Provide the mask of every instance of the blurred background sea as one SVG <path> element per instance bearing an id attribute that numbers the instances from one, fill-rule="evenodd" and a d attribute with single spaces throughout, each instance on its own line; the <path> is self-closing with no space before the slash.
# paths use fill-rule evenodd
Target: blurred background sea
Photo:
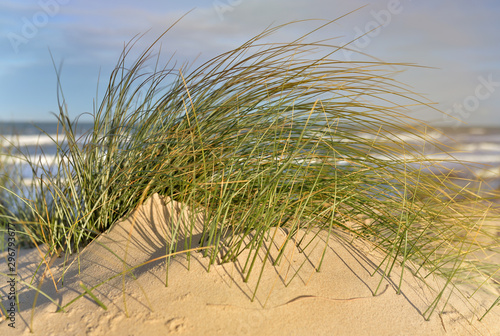
<path id="1" fill-rule="evenodd" d="M 451 148 L 453 157 L 461 161 L 468 162 L 469 171 L 465 170 L 458 171 L 458 178 L 464 177 L 469 178 L 474 174 L 483 179 L 487 189 L 500 190 L 500 127 L 478 127 L 438 128 L 431 130 L 426 133 L 434 139 Z M 5 122 L 0 124 L 0 144 L 5 145 L 9 143 L 14 144 L 25 154 L 45 165 L 54 165 L 57 147 L 52 139 L 57 139 L 64 146 L 64 140 L 61 135 L 61 129 L 58 136 L 58 124 L 54 122 L 41 122 L 36 124 L 25 122 Z M 29 181 L 34 177 L 30 165 L 24 164 L 19 152 L 13 151 L 14 158 L 7 159 L 8 164 L 17 164 L 21 168 L 17 170 L 24 181 Z M 424 144 L 422 140 L 414 138 L 409 134 L 399 133 L 396 137 L 418 147 Z M 79 138 L 92 128 L 92 123 L 78 123 L 76 129 L 76 137 Z M 426 152 L 433 160 L 446 159 L 445 155 L 432 148 Z M 456 167 L 451 163 L 443 162 L 442 166 L 452 169 Z"/>
<path id="2" fill-rule="evenodd" d="M 40 122 L 36 123 L 28 122 L 0 122 L 0 153 L 2 153 L 2 157 L 0 157 L 0 169 L 4 162 L 4 169 L 14 165 L 18 168 L 14 170 L 19 176 L 14 177 L 16 181 L 20 179 L 28 185 L 33 177 L 33 169 L 25 162 L 25 156 L 29 157 L 32 161 L 47 168 L 56 164 L 56 160 L 57 146 L 55 140 L 63 147 L 66 143 L 62 135 L 63 133 L 57 122 Z M 75 130 L 75 137 L 80 138 L 92 128 L 93 124 L 88 122 L 86 123 L 78 123 Z M 8 155 L 5 154 L 10 151 Z"/>

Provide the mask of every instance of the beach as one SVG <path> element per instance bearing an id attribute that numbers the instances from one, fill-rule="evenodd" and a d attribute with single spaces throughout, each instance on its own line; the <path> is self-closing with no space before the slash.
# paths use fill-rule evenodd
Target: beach
<path id="1" fill-rule="evenodd" d="M 269 28 L 239 47 L 203 63 L 195 71 L 147 69 L 160 37 L 128 66 L 128 55 L 141 36 L 125 45 L 100 104 L 96 101 L 91 123 L 77 123 L 69 114 L 64 100 L 59 101 L 58 123 L 6 123 L 1 125 L 0 225 L 4 236 L 0 257 L 1 335 L 167 335 L 498 335 L 500 323 L 498 192 L 500 188 L 500 131 L 499 127 L 434 128 L 412 117 L 409 107 L 432 108 L 419 95 L 392 78 L 397 63 L 355 61 L 341 62 L 330 56 L 340 49 L 322 38 L 311 42 L 300 39 L 278 44 L 266 42 L 268 36 L 292 23 Z M 309 52 L 319 49 L 318 59 L 310 59 Z M 334 23 L 333 19 L 310 33 Z"/>
<path id="2" fill-rule="evenodd" d="M 15 329 L 9 327 L 6 320 L 0 324 L 0 333 L 4 335 L 28 335 L 31 327 L 34 335 L 163 335 L 167 334 L 184 335 L 470 335 L 500 335 L 500 312 L 495 308 L 479 323 L 478 318 L 492 302 L 492 296 L 476 295 L 470 302 L 452 293 L 445 308 L 441 301 L 427 322 L 423 315 L 437 294 L 411 275 L 411 266 L 406 265 L 404 281 L 398 294 L 398 276 L 384 279 L 376 268 L 382 257 L 368 241 L 350 238 L 346 232 L 337 231 L 326 241 L 325 231 L 307 249 L 299 250 L 294 244 L 282 245 L 287 234 L 286 228 L 271 229 L 255 260 L 255 271 L 245 283 L 242 274 L 246 258 L 245 251 L 232 262 L 222 264 L 217 260 L 212 267 L 194 242 L 189 257 L 182 251 L 183 231 L 178 237 L 180 243 L 168 265 L 168 287 L 166 287 L 166 249 L 174 224 L 192 217 L 182 204 L 155 194 L 128 217 L 122 220 L 79 253 L 78 258 L 71 256 L 46 260 L 52 267 L 46 272 L 40 290 L 52 299 L 38 294 L 33 314 L 34 288 L 40 283 L 41 273 L 31 279 L 40 263 L 43 248 L 17 251 L 18 276 L 32 287 L 18 281 L 20 310 L 15 315 Z M 199 239 L 203 218 L 197 216 L 193 240 Z M 9 304 L 4 295 L 8 287 L 5 280 L 1 286 L 3 305 Z M 285 256 L 278 265 L 271 265 L 281 249 Z M 6 272 L 5 251 L 0 261 L 0 272 Z M 318 273 L 317 269 L 324 250 L 326 255 Z M 443 279 L 431 280 L 439 287 Z M 393 274 L 399 274 L 403 270 L 400 266 Z M 297 237 L 314 234 L 302 232 Z M 64 312 L 56 312 L 59 307 L 64 307 Z M 84 295 L 68 306 L 71 300 Z"/>

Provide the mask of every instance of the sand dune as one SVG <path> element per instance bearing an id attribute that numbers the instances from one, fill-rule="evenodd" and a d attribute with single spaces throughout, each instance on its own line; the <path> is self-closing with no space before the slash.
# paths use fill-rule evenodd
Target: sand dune
<path id="1" fill-rule="evenodd" d="M 500 315 L 498 309 L 494 310 L 480 323 L 474 315 L 482 314 L 491 297 L 478 298 L 470 303 L 453 294 L 444 310 L 436 310 L 428 322 L 421 316 L 437 294 L 424 286 L 407 271 L 401 294 L 397 294 L 398 277 L 384 279 L 375 269 L 381 256 L 371 250 L 370 243 L 358 240 L 346 244 L 345 233 L 337 232 L 329 239 L 320 273 L 316 271 L 325 246 L 326 233 L 320 231 L 318 239 L 304 251 L 299 251 L 294 244 L 286 244 L 285 257 L 276 267 L 272 264 L 287 234 L 285 229 L 271 229 L 265 247 L 258 253 L 251 277 L 245 283 L 243 268 L 249 252 L 244 252 L 233 262 L 221 264 L 217 262 L 208 269 L 208 258 L 203 257 L 202 251 L 193 251 L 188 259 L 185 253 L 176 255 L 169 264 L 168 283 L 166 288 L 166 251 L 180 251 L 184 249 L 185 231 L 192 225 L 195 233 L 192 246 L 196 246 L 201 236 L 202 215 L 193 215 L 179 203 L 155 195 L 129 217 L 119 222 L 107 233 L 102 235 L 80 253 L 79 258 L 57 258 L 51 268 L 52 274 L 47 273 L 41 289 L 62 307 L 85 291 L 80 283 L 90 288 L 110 279 L 92 291 L 108 310 L 103 309 L 88 293 L 65 309 L 65 313 L 55 313 L 58 306 L 42 295 L 38 296 L 32 326 L 35 335 L 196 335 L 200 334 L 213 335 L 500 335 Z M 0 335 L 28 335 L 35 291 L 19 283 L 21 311 L 16 314 L 16 329 L 9 328 L 6 322 L 0 323 Z M 18 260 L 20 277 L 28 282 L 41 259 L 39 250 L 22 250 Z M 176 229 L 178 245 L 173 248 L 167 245 Z M 316 233 L 301 232 L 298 237 L 307 239 Z M 2 298 L 5 306 L 6 283 L 2 281 Z M 5 272 L 5 258 L 1 259 L 0 272 Z M 436 286 L 442 284 L 442 280 L 434 279 Z M 130 267 L 145 264 L 130 271 Z M 400 275 L 401 268 L 393 273 Z"/>

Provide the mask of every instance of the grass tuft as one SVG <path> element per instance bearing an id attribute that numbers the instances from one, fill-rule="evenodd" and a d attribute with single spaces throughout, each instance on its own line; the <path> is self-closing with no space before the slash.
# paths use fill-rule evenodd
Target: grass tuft
<path id="1" fill-rule="evenodd" d="M 468 181 L 453 179 L 453 172 L 425 155 L 429 147 L 443 152 L 449 149 L 427 135 L 432 127 L 409 116 L 410 107 L 417 105 L 433 108 L 394 78 L 394 69 L 409 65 L 370 61 L 342 61 L 337 57 L 346 46 L 337 46 L 325 41 L 309 41 L 309 33 L 290 42 L 278 43 L 262 42 L 269 36 L 291 24 L 269 28 L 237 48 L 217 56 L 192 70 L 187 65 L 176 69 L 153 58 L 154 43 L 129 65 L 128 57 L 137 39 L 127 44 L 110 78 L 105 95 L 93 111 L 94 128 L 80 140 L 75 135 L 76 121 L 70 121 L 62 92 L 59 87 L 60 111 L 56 116 L 64 142 L 54 139 L 58 147 L 56 168 L 26 159 L 33 171 L 32 195 L 19 197 L 9 213 L 0 215 L 21 225 L 35 244 L 47 244 L 50 254 L 60 250 L 74 254 L 156 193 L 186 204 L 190 209 L 203 209 L 206 216 L 201 239 L 203 252 L 213 265 L 219 254 L 223 262 L 231 262 L 246 249 L 250 252 L 244 266 L 245 279 L 260 274 L 253 266 L 271 227 L 287 228 L 286 244 L 297 244 L 300 250 L 313 243 L 299 238 L 299 231 L 326 230 L 329 236 L 339 229 L 367 241 L 386 256 L 378 268 L 387 277 L 393 275 L 402 280 L 408 271 L 425 282 L 427 277 L 437 276 L 446 279 L 446 287 L 453 288 L 463 283 L 480 287 L 486 282 L 498 283 L 498 265 L 474 256 L 479 252 L 498 253 L 498 240 L 484 222 L 490 203 L 487 195 L 463 187 Z M 181 231 L 193 232 L 194 226 L 188 221 L 172 233 L 172 245 Z M 439 288 L 436 301 L 425 314 L 427 319 L 444 296 L 446 288 Z M 423 149 L 404 138 L 403 134 L 425 141 Z M 185 241 L 185 250 L 195 247 L 189 236 Z M 144 70 L 152 61 L 155 66 L 151 73 Z M 396 265 L 404 266 L 401 273 L 393 274 Z M 105 309 L 87 288 L 82 288 Z M 447 161 L 459 163 L 450 155 Z M 332 21 L 317 28 L 326 28 Z"/>

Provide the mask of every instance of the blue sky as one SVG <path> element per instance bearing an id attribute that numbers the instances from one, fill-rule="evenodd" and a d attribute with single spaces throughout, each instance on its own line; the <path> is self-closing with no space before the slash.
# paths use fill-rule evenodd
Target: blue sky
<path id="1" fill-rule="evenodd" d="M 62 84 L 70 115 L 74 117 L 92 110 L 100 73 L 100 85 L 104 87 L 125 43 L 137 34 L 148 32 L 136 45 L 139 52 L 180 17 L 192 9 L 162 40 L 162 55 L 167 59 L 174 51 L 177 61 L 202 61 L 237 46 L 269 26 L 302 19 L 333 19 L 364 5 L 364 7 L 318 33 L 315 38 L 338 38 L 334 42 L 345 43 L 378 25 L 382 26 L 353 44 L 354 48 L 385 61 L 414 63 L 432 68 L 411 68 L 395 77 L 435 103 L 441 109 L 471 125 L 500 125 L 500 0 L 471 1 L 465 0 L 385 0 L 367 1 L 313 0 L 307 1 L 283 0 L 136 1 L 56 0 L 0 0 L 0 121 L 31 121 L 54 120 L 50 113 L 57 110 L 56 77 L 49 50 L 58 65 L 62 63 Z M 293 26 L 280 32 L 274 39 L 290 40 L 299 36 L 318 23 L 310 22 Z M 429 110 L 418 109 L 415 115 L 432 122 L 450 126 L 455 125 L 455 121 Z M 348 53 L 338 57 L 350 58 Z"/>

